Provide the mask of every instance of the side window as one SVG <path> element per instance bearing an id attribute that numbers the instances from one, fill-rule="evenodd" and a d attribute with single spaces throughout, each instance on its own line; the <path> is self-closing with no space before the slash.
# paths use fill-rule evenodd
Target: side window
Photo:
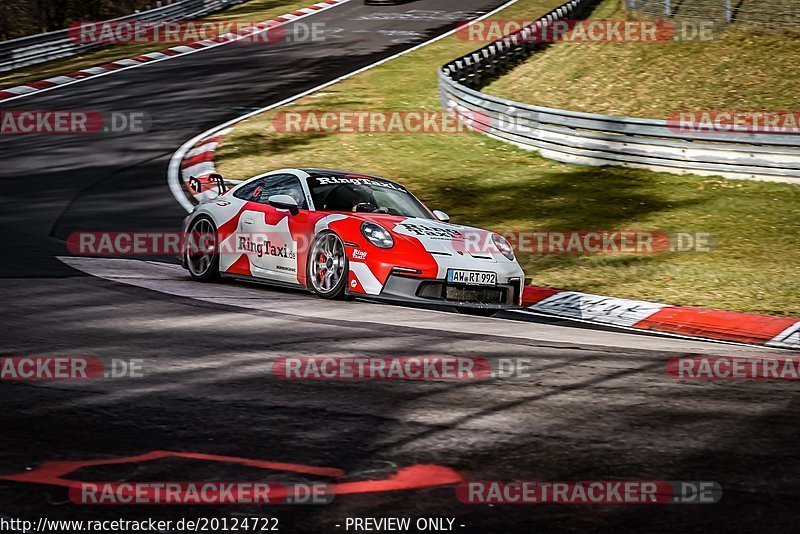
<path id="1" fill-rule="evenodd" d="M 239 189 L 233 193 L 235 197 L 248 201 L 253 200 L 253 194 L 255 190 L 259 187 L 264 188 L 264 178 L 261 178 L 252 182 L 245 186 Z"/>
<path id="2" fill-rule="evenodd" d="M 288 174 L 281 174 L 266 177 L 259 179 L 236 191 L 235 196 L 241 199 L 266 204 L 270 196 L 275 195 L 288 195 L 294 198 L 297 202 L 300 209 L 307 209 L 307 204 L 300 181 L 296 176 Z"/>

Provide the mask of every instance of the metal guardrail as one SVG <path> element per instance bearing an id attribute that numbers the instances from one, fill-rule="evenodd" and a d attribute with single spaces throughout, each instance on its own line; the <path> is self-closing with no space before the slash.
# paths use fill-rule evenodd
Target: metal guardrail
<path id="1" fill-rule="evenodd" d="M 19 68 L 88 52 L 102 47 L 105 45 L 89 43 L 85 44 L 76 42 L 69 37 L 68 30 L 64 29 L 0 42 L 0 72 L 10 71 Z M 140 21 L 174 21 L 189 20 L 222 10 L 233 5 L 241 3 L 246 0 L 182 0 L 153 9 L 110 20 L 109 22 Z"/>
<path id="2" fill-rule="evenodd" d="M 489 80 L 505 72 L 543 46 L 527 38 L 531 35 L 542 35 L 533 27 L 552 24 L 555 20 L 578 20 L 594 5 L 595 0 L 571 0 L 525 28 L 446 65 L 439 72 L 440 97 L 444 108 L 454 111 L 471 122 L 474 128 L 496 138 L 513 143 L 525 149 L 538 151 L 542 156 L 559 161 L 593 165 L 618 165 L 644 168 L 664 172 L 722 176 L 732 178 L 795 182 L 800 184 L 800 136 L 738 132 L 685 132 L 665 120 L 645 119 L 577 112 L 524 104 L 480 92 L 479 88 Z"/>

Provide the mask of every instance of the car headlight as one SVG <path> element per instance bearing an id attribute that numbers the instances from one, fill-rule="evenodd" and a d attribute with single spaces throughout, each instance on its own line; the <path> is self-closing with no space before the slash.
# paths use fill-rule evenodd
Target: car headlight
<path id="1" fill-rule="evenodd" d="M 393 247 L 394 243 L 393 239 L 389 231 L 375 223 L 368 222 L 364 222 L 361 227 L 361 231 L 363 236 L 374 245 L 380 248 L 385 249 Z"/>
<path id="2" fill-rule="evenodd" d="M 511 244 L 502 236 L 498 234 L 492 234 L 492 239 L 494 244 L 501 253 L 508 259 L 512 261 L 515 259 L 514 250 Z"/>

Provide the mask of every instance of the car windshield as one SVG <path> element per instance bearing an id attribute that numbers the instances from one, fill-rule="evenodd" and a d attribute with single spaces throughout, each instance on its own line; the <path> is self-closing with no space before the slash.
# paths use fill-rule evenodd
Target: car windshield
<path id="1" fill-rule="evenodd" d="M 429 210 L 403 187 L 390 181 L 368 176 L 349 174 L 331 174 L 327 175 L 311 175 L 308 180 L 309 187 L 314 204 L 317 210 L 371 213 L 381 213 L 400 216 L 428 219 L 434 218 Z"/>

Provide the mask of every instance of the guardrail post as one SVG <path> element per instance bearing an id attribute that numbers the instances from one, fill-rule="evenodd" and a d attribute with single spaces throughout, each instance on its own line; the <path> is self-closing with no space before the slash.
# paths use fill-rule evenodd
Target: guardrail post
<path id="1" fill-rule="evenodd" d="M 664 8 L 665 16 L 669 17 L 672 15 L 671 10 L 671 4 L 670 0 L 664 0 Z"/>
<path id="2" fill-rule="evenodd" d="M 728 24 L 732 22 L 732 13 L 731 4 L 730 0 L 724 0 L 724 12 L 725 20 Z"/>

